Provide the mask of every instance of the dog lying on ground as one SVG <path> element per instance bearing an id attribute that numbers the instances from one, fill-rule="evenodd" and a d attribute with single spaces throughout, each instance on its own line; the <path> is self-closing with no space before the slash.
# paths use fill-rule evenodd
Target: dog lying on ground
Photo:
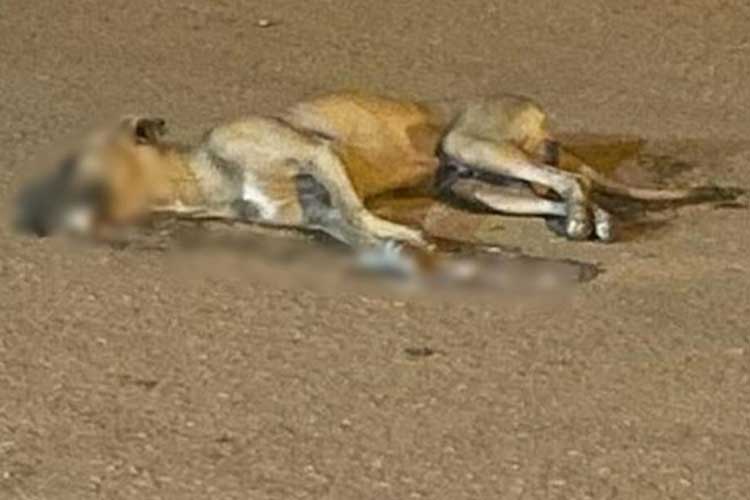
<path id="1" fill-rule="evenodd" d="M 561 231 L 571 240 L 599 239 L 607 242 L 613 238 L 612 217 L 589 199 L 594 190 L 645 200 L 699 200 L 725 197 L 728 192 L 713 188 L 670 190 L 633 188 L 608 179 L 565 150 L 545 128 L 546 116 L 539 106 L 527 98 L 506 95 L 472 102 L 452 111 L 445 105 L 408 102 L 360 93 L 337 93 L 303 102 L 273 116 L 255 116 L 211 129 L 199 144 L 187 148 L 164 141 L 165 123 L 161 118 L 130 116 L 110 128 L 96 131 L 44 184 L 22 198 L 19 225 L 41 236 L 62 230 L 98 235 L 110 227 L 136 222 L 158 211 L 190 218 L 214 218 L 244 221 L 272 226 L 320 230 L 354 248 L 372 248 L 390 241 L 423 248 L 429 246 L 420 230 L 379 218 L 367 209 L 367 199 L 384 193 L 427 187 L 436 197 L 449 193 L 503 213 L 546 216 L 558 220 Z"/>

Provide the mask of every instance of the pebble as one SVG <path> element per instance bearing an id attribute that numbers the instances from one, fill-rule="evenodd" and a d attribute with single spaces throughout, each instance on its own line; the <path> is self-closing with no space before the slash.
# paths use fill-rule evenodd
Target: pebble
<path id="1" fill-rule="evenodd" d="M 257 26 L 261 28 L 266 28 L 274 26 L 277 23 L 275 23 L 271 20 L 266 18 L 262 18 L 257 21 Z"/>

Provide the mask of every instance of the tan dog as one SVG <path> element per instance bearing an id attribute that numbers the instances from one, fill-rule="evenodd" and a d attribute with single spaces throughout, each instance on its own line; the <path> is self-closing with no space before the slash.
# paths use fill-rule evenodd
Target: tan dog
<path id="1" fill-rule="evenodd" d="M 437 185 L 436 195 L 450 191 L 459 196 L 476 200 L 500 212 L 557 217 L 569 239 L 582 240 L 594 236 L 604 241 L 612 238 L 611 216 L 588 200 L 591 188 L 643 199 L 676 200 L 722 193 L 703 189 L 668 191 L 630 188 L 609 180 L 575 158 L 573 172 L 556 167 L 562 157 L 573 158 L 559 146 L 545 128 L 545 114 L 534 102 L 522 97 L 502 96 L 471 103 L 453 112 L 446 106 L 413 103 L 358 93 L 339 93 L 304 102 L 274 116 L 255 116 L 210 130 L 199 144 L 187 148 L 163 142 L 164 120 L 129 116 L 110 130 L 97 131 L 52 177 L 23 197 L 20 225 L 42 235 L 62 228 L 92 233 L 104 227 L 134 222 L 155 212 L 170 212 L 190 217 L 216 217 L 279 226 L 320 230 L 354 247 L 367 247 L 390 240 L 424 247 L 425 242 L 419 230 L 381 219 L 366 209 L 367 199 L 387 192 Z M 501 185 L 521 187 L 513 192 L 497 188 Z"/>

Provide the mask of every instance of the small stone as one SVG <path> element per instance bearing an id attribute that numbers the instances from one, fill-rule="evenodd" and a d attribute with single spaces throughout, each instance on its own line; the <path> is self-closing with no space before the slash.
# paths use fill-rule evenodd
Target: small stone
<path id="1" fill-rule="evenodd" d="M 261 28 L 266 28 L 274 26 L 277 23 L 275 23 L 271 20 L 266 18 L 262 18 L 257 21 L 257 26 Z"/>

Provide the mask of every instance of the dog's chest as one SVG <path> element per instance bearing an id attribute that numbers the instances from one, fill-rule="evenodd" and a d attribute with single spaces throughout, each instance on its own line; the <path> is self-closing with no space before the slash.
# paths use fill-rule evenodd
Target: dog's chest
<path id="1" fill-rule="evenodd" d="M 195 175 L 199 183 L 206 205 L 214 209 L 230 212 L 237 219 L 251 221 L 287 224 L 295 222 L 300 213 L 294 183 L 290 181 L 293 173 L 282 169 L 276 169 L 266 172 L 253 171 L 240 163 L 210 149 L 206 149 L 198 154 L 194 162 Z"/>
<path id="2" fill-rule="evenodd" d="M 274 198 L 272 194 L 267 190 L 265 185 L 260 183 L 256 177 L 250 173 L 246 171 L 241 188 L 240 198 L 235 203 L 242 208 L 242 215 L 249 219 L 258 218 L 271 221 L 275 218 L 279 211 L 282 201 Z"/>
<path id="3" fill-rule="evenodd" d="M 250 171 L 245 171 L 243 177 L 240 191 L 237 197 L 232 203 L 232 208 L 236 214 L 241 219 L 287 225 L 293 225 L 298 223 L 302 214 L 299 198 L 295 184 L 288 175 L 265 177 Z"/>

